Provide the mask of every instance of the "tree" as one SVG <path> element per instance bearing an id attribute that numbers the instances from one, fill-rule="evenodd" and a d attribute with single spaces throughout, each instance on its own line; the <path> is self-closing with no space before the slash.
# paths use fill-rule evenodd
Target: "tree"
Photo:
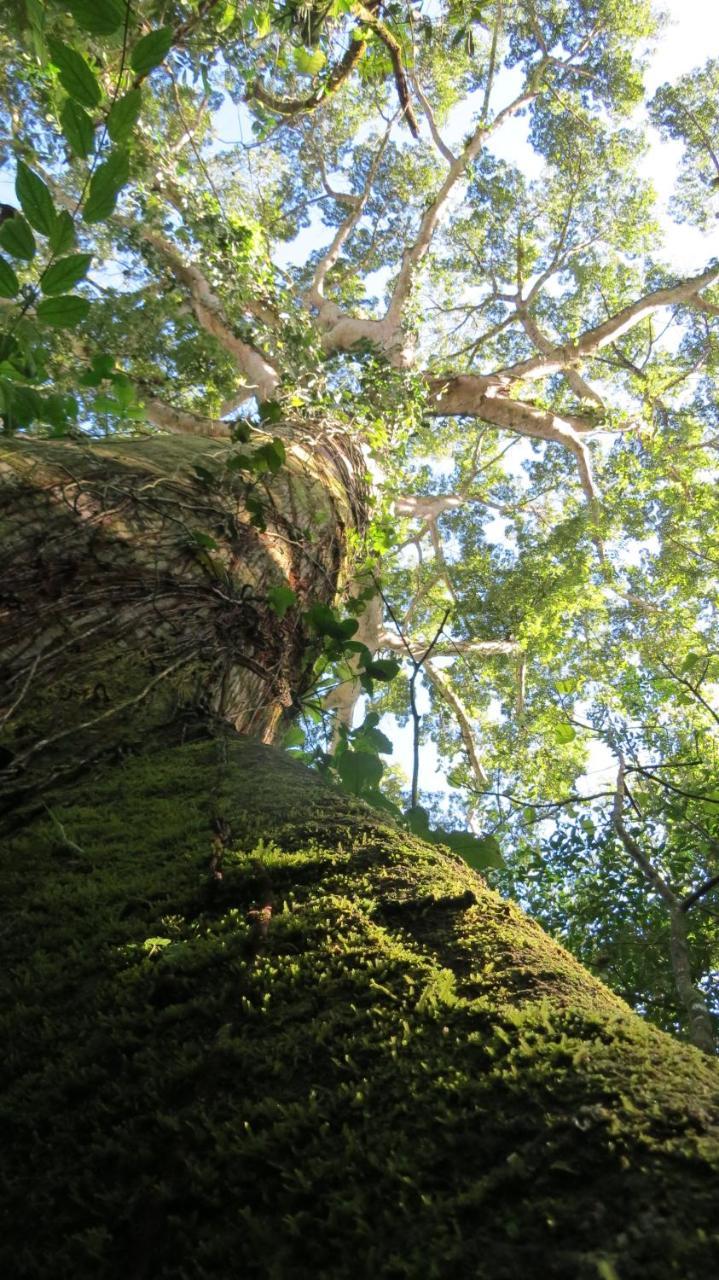
<path id="1" fill-rule="evenodd" d="M 634 49 L 653 29 L 647 7 L 606 0 L 448 8 L 428 18 L 409 8 L 354 3 L 298 7 L 28 0 L 13 7 L 1 54 L 15 197 L 2 219 L 3 629 L 4 970 L 15 1003 L 4 1086 L 3 1259 L 11 1276 L 387 1275 L 704 1276 L 719 1256 L 712 1180 L 718 1161 L 715 1063 L 644 1022 L 466 864 L 521 881 L 525 865 L 510 844 L 584 770 L 587 723 L 615 752 L 621 773 L 612 794 L 614 844 L 670 893 L 680 995 L 697 1010 L 693 956 L 676 920 L 711 892 L 716 840 L 710 734 L 716 635 L 714 588 L 701 600 L 696 585 L 716 540 L 716 495 L 711 483 L 718 266 L 679 279 L 658 259 L 650 198 L 633 165 L 642 143 L 626 120 L 643 95 Z M 380 787 L 386 742 L 373 711 L 353 727 L 360 692 L 406 713 L 403 662 L 419 744 L 418 681 L 426 678 L 436 699 L 424 725 L 452 755 L 463 830 L 432 830 L 414 778 L 405 819 Z M 693 76 L 656 99 L 657 122 L 698 150 L 714 125 Z M 490 149 L 502 126 L 524 111 L 545 171 L 533 182 Z M 280 268 L 274 250 L 306 226 L 318 206 L 331 242 Z M 672 767 L 692 743 L 690 804 L 672 813 Z M 631 781 L 646 740 L 659 751 L 658 790 Z M 231 100 L 255 140 L 220 148 Z M 493 542 L 477 512 L 500 510 L 510 534 Z M 280 743 L 317 758 L 325 778 L 275 748 Z M 323 703 L 332 709 L 334 744 L 322 740 Z M 633 567 L 628 542 L 659 548 Z M 679 331 L 670 344 L 654 326 L 670 315 Z M 644 848 L 669 832 L 661 866 Z M 531 441 L 519 463 L 506 463 L 517 437 Z M 708 1049 L 706 1014 L 687 1022 Z M 301 717 L 316 718 L 301 745 L 294 740 Z M 451 459 L 450 483 L 440 490 L 440 459 Z M 470 125 L 457 143 L 453 109 Z M 644 826 L 626 822 L 628 798 Z"/>

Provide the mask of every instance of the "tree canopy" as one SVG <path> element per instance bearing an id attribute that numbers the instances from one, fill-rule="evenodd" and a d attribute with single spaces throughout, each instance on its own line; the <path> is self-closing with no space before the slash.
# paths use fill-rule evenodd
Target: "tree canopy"
<path id="1" fill-rule="evenodd" d="M 719 770 L 718 413 L 719 264 L 707 237 L 706 260 L 687 276 L 671 261 L 643 164 L 650 125 L 684 148 L 671 211 L 679 223 L 713 232 L 719 179 L 719 60 L 645 95 L 642 68 L 663 26 L 644 0 L 454 0 L 414 4 L 353 0 L 242 4 L 227 0 L 11 0 L 0 44 L 0 92 L 8 107 L 0 139 L 7 194 L 0 210 L 0 406 L 5 432 L 77 439 L 176 433 L 207 437 L 224 445 L 223 466 L 246 478 L 248 507 L 259 527 L 266 518 L 265 480 L 284 466 L 288 423 L 314 441 L 317 423 L 363 449 L 370 520 L 353 537 L 343 598 L 307 610 L 320 650 L 311 687 L 295 697 L 286 747 L 423 833 L 433 830 L 517 898 L 649 1017 L 710 1049 L 719 935 Z M 391 745 L 377 721 L 391 711 L 437 745 L 452 787 L 449 810 L 382 765 Z M 531 176 L 501 141 L 520 121 L 535 160 Z M 189 530 L 208 574 L 216 573 L 214 538 L 200 522 Z M 298 599 L 288 579 L 270 601 L 279 619 Z M 374 700 L 358 729 L 353 709 L 365 693 Z M 591 787 L 592 759 L 614 768 Z M 421 685 L 429 708 L 416 710 Z"/>

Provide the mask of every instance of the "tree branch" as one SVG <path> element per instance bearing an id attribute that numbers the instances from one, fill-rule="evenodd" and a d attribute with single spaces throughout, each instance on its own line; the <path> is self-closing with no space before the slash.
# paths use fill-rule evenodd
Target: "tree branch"
<path id="1" fill-rule="evenodd" d="M 448 703 L 455 715 L 464 747 L 467 754 L 477 788 L 488 787 L 489 779 L 478 756 L 469 714 L 461 700 L 449 683 L 428 660 L 425 660 L 424 668 L 428 677 L 444 701 Z M 434 652 L 438 653 L 436 646 Z"/>
<path id="2" fill-rule="evenodd" d="M 497 375 L 509 379 L 539 379 L 564 370 L 570 365 L 592 356 L 637 325 L 641 321 L 663 307 L 689 302 L 701 291 L 719 280 L 719 266 L 713 266 L 698 276 L 686 279 L 675 285 L 655 290 L 622 309 L 600 324 L 585 331 L 576 342 L 555 346 L 550 353 L 525 360 L 497 371 Z"/>

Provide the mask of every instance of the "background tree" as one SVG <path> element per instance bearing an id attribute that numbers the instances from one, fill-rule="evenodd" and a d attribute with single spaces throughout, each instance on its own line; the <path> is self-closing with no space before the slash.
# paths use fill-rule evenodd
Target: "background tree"
<path id="1" fill-rule="evenodd" d="M 705 1274 L 718 1254 L 708 1171 L 716 1168 L 715 1065 L 653 1031 L 447 850 L 447 845 L 529 904 L 641 1009 L 711 1049 L 706 973 L 714 962 L 716 598 L 705 568 L 716 560 L 714 376 L 719 265 L 682 278 L 663 261 L 650 190 L 636 173 L 644 139 L 630 117 L 644 100 L 638 52 L 653 30 L 648 5 L 518 2 L 434 10 L 357 4 L 292 7 L 29 0 L 14 7 L 0 47 L 8 123 L 1 145 L 14 179 L 0 225 L 5 543 L 2 787 L 8 848 L 7 966 L 17 1006 L 3 1115 L 9 1128 L 5 1252 L 12 1275 L 62 1273 L 207 1276 L 239 1263 L 250 1274 L 518 1275 Z M 380 785 L 389 744 L 373 711 L 353 728 L 357 699 L 390 685 L 381 708 L 407 713 L 453 763 L 454 808 L 439 830 L 411 784 L 407 820 Z M 699 157 L 704 190 L 714 117 L 701 100 L 712 67 L 657 95 L 653 118 Z M 524 113 L 543 173 L 531 180 L 495 150 L 503 127 Z M 593 737 L 612 752 L 618 773 L 603 796 L 578 789 Z M 293 746 L 352 794 L 346 795 L 256 741 Z M 705 221 L 697 186 L 684 185 L 682 216 Z M 646 934 L 640 949 L 619 926 L 632 912 Z M 433 702 L 421 722 L 415 695 L 423 681 Z"/>

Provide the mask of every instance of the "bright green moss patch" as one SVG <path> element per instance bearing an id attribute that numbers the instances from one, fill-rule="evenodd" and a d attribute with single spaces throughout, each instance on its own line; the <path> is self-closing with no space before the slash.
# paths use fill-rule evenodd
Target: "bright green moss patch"
<path id="1" fill-rule="evenodd" d="M 400 833 L 269 749 L 238 741 L 225 753 L 207 741 L 124 762 L 19 829 L 4 854 L 3 981 L 7 988 L 2 1126 L 6 1136 L 2 1175 L 4 1273 L 16 1277 L 263 1277 L 271 1280 L 370 1277 L 592 1278 L 700 1277 L 715 1273 L 719 1260 L 718 1076 L 714 1065 L 645 1025 L 562 950 L 457 860 Z M 231 830 L 217 876 L 209 869 L 218 812 Z"/>

